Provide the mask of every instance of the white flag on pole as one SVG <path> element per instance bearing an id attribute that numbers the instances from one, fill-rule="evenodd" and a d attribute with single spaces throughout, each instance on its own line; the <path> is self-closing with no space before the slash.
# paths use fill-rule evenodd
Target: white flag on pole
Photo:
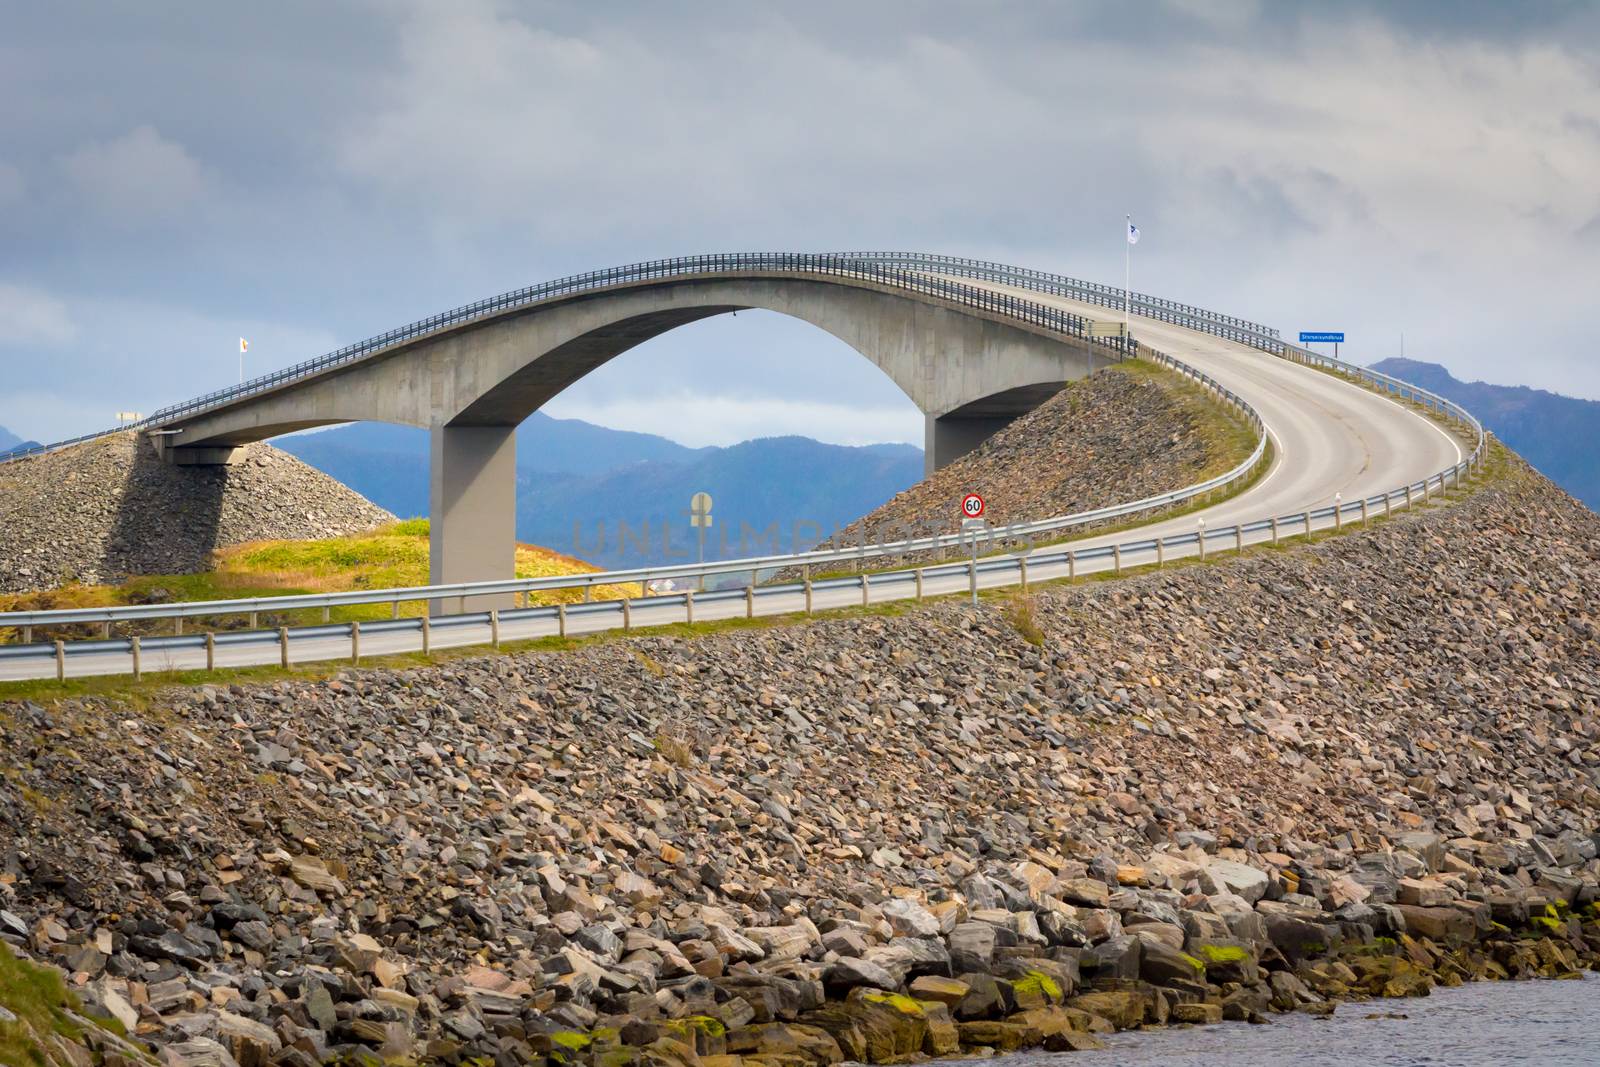
<path id="1" fill-rule="evenodd" d="M 1133 224 L 1130 217 L 1128 221 L 1127 242 L 1130 246 L 1138 243 L 1140 236 L 1140 231 L 1137 226 Z"/>

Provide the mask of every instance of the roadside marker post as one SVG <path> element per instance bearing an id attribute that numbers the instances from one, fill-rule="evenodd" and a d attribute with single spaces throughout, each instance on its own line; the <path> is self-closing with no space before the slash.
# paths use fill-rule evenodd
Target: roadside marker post
<path id="1" fill-rule="evenodd" d="M 985 508 L 985 502 L 982 496 L 976 493 L 969 493 L 964 496 L 961 505 L 963 516 L 962 533 L 970 532 L 972 537 L 972 555 L 969 570 L 969 582 L 972 606 L 978 608 L 978 593 L 977 570 L 980 532 L 986 528 L 986 524 L 981 521 Z"/>

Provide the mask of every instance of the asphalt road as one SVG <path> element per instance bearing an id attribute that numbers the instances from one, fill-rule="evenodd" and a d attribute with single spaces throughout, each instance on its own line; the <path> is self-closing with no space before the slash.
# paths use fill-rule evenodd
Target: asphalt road
<path id="1" fill-rule="evenodd" d="M 1132 331 L 1138 340 L 1204 371 L 1248 401 L 1262 416 L 1275 449 L 1272 466 L 1250 489 L 1228 500 L 1181 517 L 1161 519 L 1114 535 L 1091 536 L 1037 551 L 1029 570 L 1030 582 L 1068 576 L 1065 563 L 1045 564 L 1039 555 L 1195 532 L 1202 517 L 1210 530 L 1272 517 L 1292 515 L 1333 503 L 1336 493 L 1348 502 L 1419 481 L 1462 460 L 1467 447 L 1438 424 L 1406 406 L 1322 372 L 1223 339 L 1135 316 Z M 291 662 L 349 660 L 353 646 L 347 634 L 292 638 Z M 68 677 L 128 673 L 132 667 L 127 651 L 113 650 L 72 655 L 67 661 Z M 1034 291 L 966 278 L 962 282 L 1017 294 L 1101 320 L 1120 318 L 1116 311 Z M 146 647 L 141 656 L 143 672 L 204 668 L 203 649 L 163 650 Z M 420 632 L 368 632 L 359 639 L 363 657 L 421 650 Z M 215 652 L 218 668 L 279 663 L 277 645 L 220 645 Z M 636 602 L 630 611 L 633 628 L 686 621 L 686 608 L 680 597 L 663 603 Z M 488 644 L 491 629 L 484 623 L 433 629 L 432 649 Z M 764 592 L 754 603 L 757 615 L 779 615 L 804 611 L 804 594 L 797 590 Z M 0 659 L 0 681 L 54 676 L 54 659 Z M 502 642 L 554 635 L 555 619 L 501 619 Z M 860 585 L 814 588 L 813 610 L 859 605 L 864 601 Z M 622 627 L 621 608 L 613 611 L 569 614 L 568 635 Z M 746 615 L 743 597 L 695 603 L 696 622 Z M 928 576 L 923 595 L 933 596 L 968 591 L 971 577 L 962 573 Z M 868 587 L 867 595 L 874 603 L 915 595 L 913 582 L 879 580 Z M 1015 569 L 978 576 L 981 588 L 1016 584 L 1021 574 Z M 1077 562 L 1074 573 L 1085 574 L 1113 567 L 1110 559 Z M 1153 550 L 1123 555 L 1123 567 L 1155 562 Z M 1169 561 L 1195 552 L 1193 545 L 1165 551 Z M 1270 538 L 1262 532 L 1245 543 Z"/>

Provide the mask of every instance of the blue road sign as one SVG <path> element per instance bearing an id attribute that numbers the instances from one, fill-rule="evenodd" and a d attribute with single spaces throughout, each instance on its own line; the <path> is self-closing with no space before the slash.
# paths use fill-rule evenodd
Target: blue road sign
<path id="1" fill-rule="evenodd" d="M 1302 331 L 1299 335 L 1299 343 L 1340 343 L 1345 341 L 1345 332 L 1312 332 Z"/>

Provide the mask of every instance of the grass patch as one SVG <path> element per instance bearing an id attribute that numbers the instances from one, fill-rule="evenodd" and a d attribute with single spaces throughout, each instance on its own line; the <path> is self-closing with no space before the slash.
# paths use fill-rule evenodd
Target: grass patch
<path id="1" fill-rule="evenodd" d="M 74 1041 L 82 1036 L 85 1028 L 67 1013 L 81 1014 L 81 1004 L 67 988 L 61 976 L 53 970 L 18 959 L 4 942 L 0 942 L 0 1005 L 17 1018 L 14 1022 L 0 1022 L 0 1063 L 11 1065 L 44 1065 L 52 1061 L 39 1040 L 53 1033 Z M 111 1020 L 91 1020 L 122 1037 L 122 1026 Z"/>
<path id="2" fill-rule="evenodd" d="M 140 576 L 118 585 L 86 586 L 72 585 L 49 591 L 0 596 L 0 612 L 236 599 L 427 585 L 429 580 L 429 525 L 426 519 L 411 519 L 361 534 L 311 541 L 280 540 L 245 543 L 216 551 L 211 572 L 183 575 Z M 600 568 L 539 546 L 518 544 L 514 574 L 521 579 L 596 572 Z M 369 621 L 392 616 L 392 604 L 382 603 L 331 608 L 329 621 Z M 323 620 L 321 608 L 261 613 L 259 624 L 269 626 L 305 625 Z M 34 640 L 87 637 L 98 631 L 98 625 L 35 629 Z M 638 582 L 594 587 L 593 599 L 637 598 L 644 593 Z M 236 629 L 248 625 L 247 615 L 187 620 L 189 629 Z M 584 599 L 583 590 L 574 588 L 532 594 L 531 604 L 575 603 Z M 119 632 L 145 634 L 171 631 L 171 620 L 125 624 Z M 401 616 L 420 616 L 426 612 L 425 601 L 401 602 Z M 18 640 L 15 629 L 0 629 L 0 642 Z"/>
<path id="3" fill-rule="evenodd" d="M 1043 647 L 1045 636 L 1035 618 L 1033 598 L 1019 593 L 1011 596 L 1002 611 L 1007 620 L 1024 640 L 1037 647 Z"/>
<path id="4" fill-rule="evenodd" d="M 1231 471 L 1254 451 L 1257 439 L 1255 431 L 1240 413 L 1188 378 L 1154 361 L 1133 359 L 1113 364 L 1098 373 L 1121 373 L 1155 382 L 1167 393 L 1179 415 L 1187 419 L 1193 430 L 1204 439 L 1208 460 L 1195 474 L 1192 485 Z M 1163 509 L 1154 508 L 1115 522 L 1084 524 L 1048 540 L 1027 542 L 1030 549 L 1038 549 L 1071 543 L 1091 536 L 1099 537 L 1147 525 L 1158 518 L 1171 519 L 1212 507 L 1250 489 L 1271 469 L 1274 454 L 1270 438 L 1260 464 L 1243 478 L 1220 491 L 1205 494 L 1182 505 Z M 845 568 L 811 574 L 812 581 L 854 576 L 864 573 L 871 575 L 902 569 L 898 563 L 868 568 Z M 970 545 L 964 550 L 953 550 L 921 565 L 931 566 L 970 558 Z M 980 559 L 1015 554 L 1012 548 L 992 548 L 986 551 L 980 546 Z"/>
<path id="5" fill-rule="evenodd" d="M 625 631 L 617 629 L 568 637 L 550 636 L 502 643 L 498 650 L 482 645 L 436 650 L 427 658 L 421 652 L 363 658 L 362 669 L 421 667 L 486 656 L 571 651 L 603 642 L 626 641 L 644 631 L 651 637 L 691 639 L 725 633 L 805 624 L 813 620 L 901 616 L 918 610 L 923 602 L 908 598 L 877 603 L 779 615 L 733 618 L 689 623 L 677 622 Z M 163 705 L 154 696 L 173 686 L 244 684 L 292 679 L 310 682 L 328 679 L 352 669 L 345 661 L 331 660 L 284 669 L 268 665 L 206 672 L 202 670 L 164 673 L 147 672 L 139 682 L 126 675 L 77 679 L 0 682 L 0 701 L 31 700 L 40 703 L 94 697 L 127 703 L 132 709 L 159 712 Z M 1510 450 L 1492 438 L 1483 466 L 1464 490 L 1469 493 L 1504 480 L 1525 477 L 1525 469 L 1514 463 Z M 1352 520 L 1340 531 L 1319 531 L 1311 537 L 1286 535 L 1278 545 L 1263 543 L 1246 546 L 1243 554 L 1292 551 L 1366 528 Z M 1030 580 L 1030 589 L 1108 581 L 1156 570 L 1154 562 L 1125 566 L 1120 576 L 1109 570 L 1069 577 Z M 1165 570 L 1220 565 L 1241 555 L 1230 548 L 1211 550 L 1204 562 L 1192 556 L 1165 562 Z M 1008 610 L 1019 597 L 1015 586 L 979 590 L 980 601 Z M 1380 510 L 1373 513 L 1368 525 L 1402 519 L 1404 510 L 1387 519 Z M 931 601 L 970 597 L 966 590 L 924 598 Z M 643 656 L 640 663 L 649 671 L 650 656 Z"/>

